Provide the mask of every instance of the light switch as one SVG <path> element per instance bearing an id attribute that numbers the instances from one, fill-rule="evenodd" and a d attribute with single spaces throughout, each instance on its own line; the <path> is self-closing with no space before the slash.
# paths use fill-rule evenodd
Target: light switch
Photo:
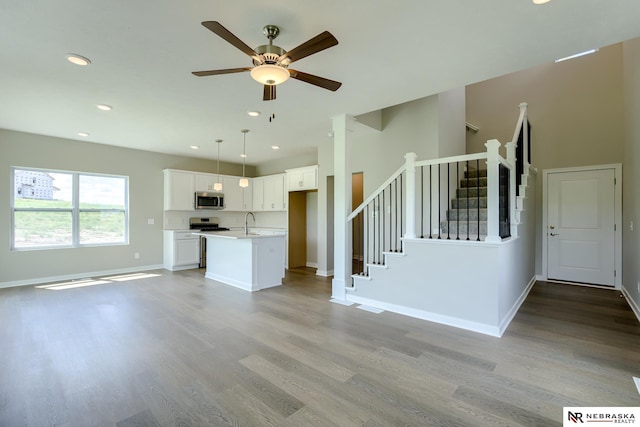
<path id="1" fill-rule="evenodd" d="M 154 225 L 155 223 L 155 222 L 154 218 L 148 218 L 147 223 L 148 221 L 148 225 Z"/>

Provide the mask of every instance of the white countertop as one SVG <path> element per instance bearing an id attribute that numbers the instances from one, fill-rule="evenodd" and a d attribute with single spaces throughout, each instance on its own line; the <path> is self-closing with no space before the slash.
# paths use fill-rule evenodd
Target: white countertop
<path id="1" fill-rule="evenodd" d="M 230 230 L 228 231 L 223 231 L 207 232 L 195 231 L 192 233 L 193 235 L 202 236 L 209 238 L 238 239 L 252 239 L 263 238 L 284 237 L 284 234 L 260 234 L 252 232 L 245 234 L 243 230 Z"/>

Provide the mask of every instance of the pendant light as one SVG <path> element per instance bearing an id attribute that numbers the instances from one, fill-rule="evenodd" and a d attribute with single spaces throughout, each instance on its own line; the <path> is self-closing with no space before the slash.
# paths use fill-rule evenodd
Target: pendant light
<path id="1" fill-rule="evenodd" d="M 220 180 L 220 144 L 224 141 L 220 139 L 216 139 L 215 141 L 217 144 L 217 181 L 215 182 L 213 187 L 214 191 L 222 191 L 223 187 L 223 186 Z"/>
<path id="2" fill-rule="evenodd" d="M 249 186 L 249 180 L 246 178 L 245 173 L 246 148 L 246 134 L 250 131 L 247 129 L 242 129 L 241 131 L 243 134 L 243 156 L 242 154 L 243 160 L 243 175 L 241 179 L 239 181 L 239 186 L 243 188 L 245 188 Z"/>

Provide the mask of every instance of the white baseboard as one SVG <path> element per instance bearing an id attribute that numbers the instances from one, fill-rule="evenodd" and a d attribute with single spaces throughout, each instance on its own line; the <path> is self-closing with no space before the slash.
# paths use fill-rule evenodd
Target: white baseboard
<path id="1" fill-rule="evenodd" d="M 361 297 L 349 293 L 346 296 L 346 300 L 400 314 L 445 325 L 476 332 L 496 337 L 500 337 L 500 331 L 498 327 L 448 316 L 415 309 L 408 307 L 388 303 Z"/>
<path id="2" fill-rule="evenodd" d="M 517 313 L 519 309 L 526 299 L 537 279 L 535 275 L 530 281 L 510 310 L 505 317 L 501 322 L 499 328 L 499 336 L 501 337 Z"/>
<path id="3" fill-rule="evenodd" d="M 334 275 L 334 270 L 317 270 L 316 273 L 316 275 L 324 277 L 330 277 Z"/>
<path id="4" fill-rule="evenodd" d="M 309 262 L 307 262 L 306 265 L 306 267 L 315 268 L 317 269 L 318 265 L 317 263 Z"/>
<path id="5" fill-rule="evenodd" d="M 640 307 L 631 296 L 626 289 L 626 288 L 622 287 L 621 291 L 628 303 L 630 307 L 636 316 L 639 321 L 640 321 Z"/>
<path id="6" fill-rule="evenodd" d="M 157 265 L 153 265 L 133 267 L 121 269 L 106 270 L 91 272 L 86 272 L 66 275 L 45 277 L 7 282 L 0 282 L 0 288 L 6 288 L 20 286 L 26 286 L 47 283 L 71 280 L 87 278 L 91 277 L 104 276 L 123 274 L 162 269 L 164 268 L 162 264 Z"/>

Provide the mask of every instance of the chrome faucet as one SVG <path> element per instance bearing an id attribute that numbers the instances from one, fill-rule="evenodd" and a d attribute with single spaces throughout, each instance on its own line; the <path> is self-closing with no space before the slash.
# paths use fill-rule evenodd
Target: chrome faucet
<path id="1" fill-rule="evenodd" d="M 244 234 L 247 235 L 248 235 L 248 217 L 250 214 L 253 218 L 255 224 L 255 215 L 251 212 L 246 212 L 245 217 Z"/>

